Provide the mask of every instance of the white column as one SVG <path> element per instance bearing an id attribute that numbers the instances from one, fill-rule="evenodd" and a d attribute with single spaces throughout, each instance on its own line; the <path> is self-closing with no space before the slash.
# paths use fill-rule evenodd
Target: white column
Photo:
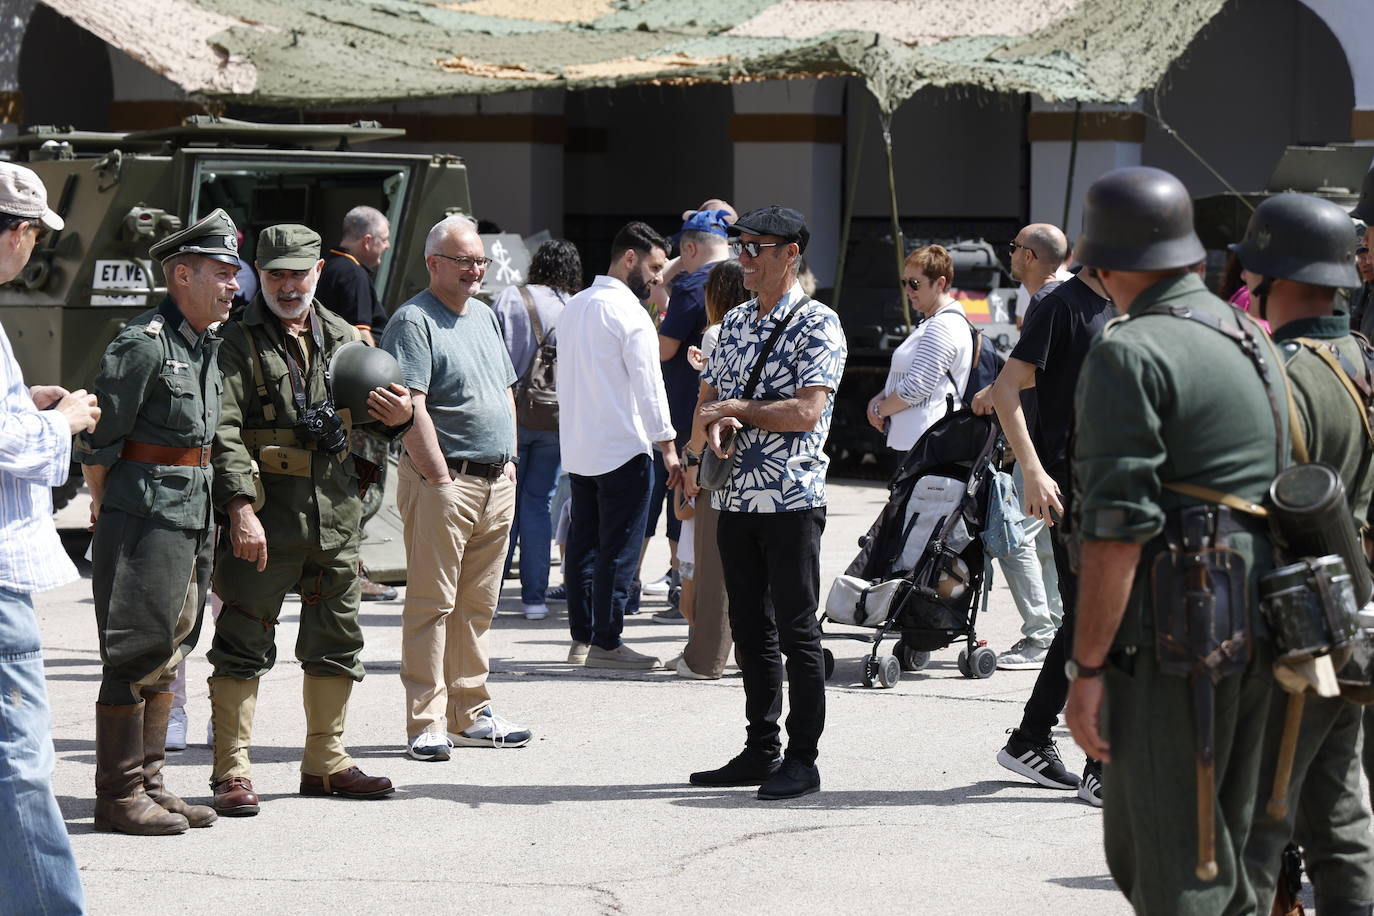
<path id="1" fill-rule="evenodd" d="M 734 205 L 739 212 L 773 204 L 791 207 L 805 214 L 811 236 L 806 258 L 821 287 L 832 286 L 839 242 L 843 180 L 842 154 L 845 126 L 843 111 L 844 79 L 833 79 L 779 80 L 740 84 L 733 87 L 734 113 L 730 123 L 734 150 Z"/>
<path id="2" fill-rule="evenodd" d="M 1045 222 L 1061 227 L 1072 241 L 1081 230 L 1081 207 L 1084 192 L 1095 179 L 1115 168 L 1140 165 L 1142 144 L 1145 136 L 1145 118 L 1135 107 L 1084 105 L 1079 116 L 1077 153 L 1075 159 L 1068 223 L 1063 226 L 1065 193 L 1068 186 L 1074 115 L 1074 105 L 1049 103 L 1032 96 L 1032 109 L 1027 118 L 1027 134 L 1031 149 L 1029 218 L 1031 222 Z"/>

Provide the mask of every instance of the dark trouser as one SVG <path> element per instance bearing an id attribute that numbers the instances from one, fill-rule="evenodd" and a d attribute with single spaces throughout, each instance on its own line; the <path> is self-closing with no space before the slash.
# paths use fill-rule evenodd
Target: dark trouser
<path id="1" fill-rule="evenodd" d="M 637 455 L 615 470 L 600 475 L 588 476 L 570 473 L 571 497 L 571 523 L 566 552 L 564 575 L 572 640 L 610 650 L 620 646 L 625 614 L 638 612 L 638 595 L 635 585 L 650 492 L 652 465 L 648 455 Z"/>
<path id="2" fill-rule="evenodd" d="M 99 515 L 92 543 L 92 584 L 101 656 L 104 665 L 98 702 L 107 705 L 137 705 L 142 687 L 165 690 L 175 677 L 176 668 L 197 643 L 212 565 L 211 539 L 208 531 L 172 528 L 157 521 L 106 508 Z"/>
<path id="3" fill-rule="evenodd" d="M 217 619 L 208 659 L 214 667 L 212 676 L 252 680 L 264 676 L 273 666 L 278 652 L 275 643 L 276 626 L 285 596 L 295 588 L 301 593 L 300 619 L 295 652 L 305 674 L 314 677 L 348 677 L 360 682 L 365 671 L 359 659 L 364 639 L 358 620 L 360 581 L 357 573 L 359 544 L 356 538 L 338 550 L 325 551 L 311 545 L 282 546 L 269 541 L 267 567 L 259 574 L 255 564 L 234 557 L 228 536 L 221 539 L 214 576 L 215 592 L 225 603 Z"/>
<path id="4" fill-rule="evenodd" d="M 1369 834 L 1370 817 L 1360 785 L 1359 744 L 1363 709 L 1340 698 L 1321 698 L 1309 693 L 1304 699 L 1304 712 L 1294 759 L 1285 819 L 1273 819 L 1267 810 L 1277 763 L 1276 754 L 1266 754 L 1262 766 L 1255 816 L 1245 848 L 1246 864 L 1261 912 L 1267 912 L 1275 892 L 1278 863 L 1284 846 L 1293 837 L 1303 847 L 1307 870 L 1316 895 L 1318 913 L 1341 912 L 1339 902 L 1374 900 L 1374 847 Z M 1280 693 L 1269 711 L 1270 747 L 1276 747 L 1283 728 L 1289 695 Z"/>
<path id="5" fill-rule="evenodd" d="M 1058 525 L 1050 529 L 1063 611 L 1062 623 L 1047 651 L 1032 692 L 1025 705 L 1019 730 L 1026 739 L 1038 744 L 1047 744 L 1067 699 L 1069 686 L 1064 669 L 1065 663 L 1072 653 L 1078 584 L 1077 576 L 1070 567 L 1066 546 L 1066 539 Z"/>
<path id="6" fill-rule="evenodd" d="M 643 538 L 651 538 L 656 531 L 660 514 L 666 510 L 666 536 L 671 541 L 676 542 L 680 539 L 681 521 L 677 519 L 666 485 L 668 474 L 661 454 L 656 448 L 653 454 L 653 478 Z"/>
<path id="7" fill-rule="evenodd" d="M 816 761 L 825 712 L 823 656 L 817 619 L 820 539 L 825 526 L 825 507 L 776 513 L 720 512 L 717 537 L 729 601 L 729 618 L 735 645 L 735 659 L 742 673 L 746 695 L 747 749 L 774 756 L 781 748 L 779 724 L 785 656 L 789 696 L 787 756 L 809 763 Z"/>

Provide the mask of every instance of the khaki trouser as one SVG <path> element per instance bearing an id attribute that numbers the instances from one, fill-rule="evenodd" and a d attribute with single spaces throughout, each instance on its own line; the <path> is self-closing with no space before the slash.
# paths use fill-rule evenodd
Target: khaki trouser
<path id="1" fill-rule="evenodd" d="M 407 694 L 407 736 L 412 739 L 423 731 L 442 732 L 441 717 L 447 717 L 447 731 L 456 732 L 467 728 L 490 699 L 486 684 L 488 672 L 487 635 L 499 597 L 503 563 L 514 510 L 515 485 L 504 477 L 492 481 L 464 474 L 446 486 L 433 486 L 422 479 L 408 456 L 399 462 L 398 507 L 404 523 L 408 575 L 403 617 L 401 679 Z"/>
<path id="2" fill-rule="evenodd" d="M 728 614 L 728 603 L 716 533 L 720 513 L 710 505 L 711 495 L 704 491 L 697 501 L 694 516 L 695 575 L 694 580 L 694 617 L 683 656 L 689 669 L 698 674 L 710 677 L 721 677 L 733 646 Z"/>

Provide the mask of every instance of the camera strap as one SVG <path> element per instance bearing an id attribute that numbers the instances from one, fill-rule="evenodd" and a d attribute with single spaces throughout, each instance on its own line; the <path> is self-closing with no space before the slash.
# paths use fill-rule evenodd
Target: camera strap
<path id="1" fill-rule="evenodd" d="M 284 343 L 284 354 L 288 369 L 294 404 L 298 414 L 304 412 L 309 404 L 306 387 L 304 354 L 298 339 L 293 339 L 293 335 L 283 333 Z M 324 360 L 325 356 L 324 340 L 318 317 L 312 310 L 309 317 L 309 326 L 315 349 L 316 360 Z M 329 375 L 327 362 L 324 367 L 326 393 L 329 389 Z"/>

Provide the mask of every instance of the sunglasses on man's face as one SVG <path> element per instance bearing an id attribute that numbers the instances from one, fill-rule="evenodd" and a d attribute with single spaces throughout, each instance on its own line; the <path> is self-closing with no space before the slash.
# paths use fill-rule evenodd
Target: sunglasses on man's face
<path id="1" fill-rule="evenodd" d="M 769 248 L 787 244 L 783 242 L 774 243 L 744 242 L 736 240 L 730 243 L 730 250 L 733 257 L 739 258 L 742 253 L 747 255 L 751 258 L 758 258 L 764 248 Z"/>

